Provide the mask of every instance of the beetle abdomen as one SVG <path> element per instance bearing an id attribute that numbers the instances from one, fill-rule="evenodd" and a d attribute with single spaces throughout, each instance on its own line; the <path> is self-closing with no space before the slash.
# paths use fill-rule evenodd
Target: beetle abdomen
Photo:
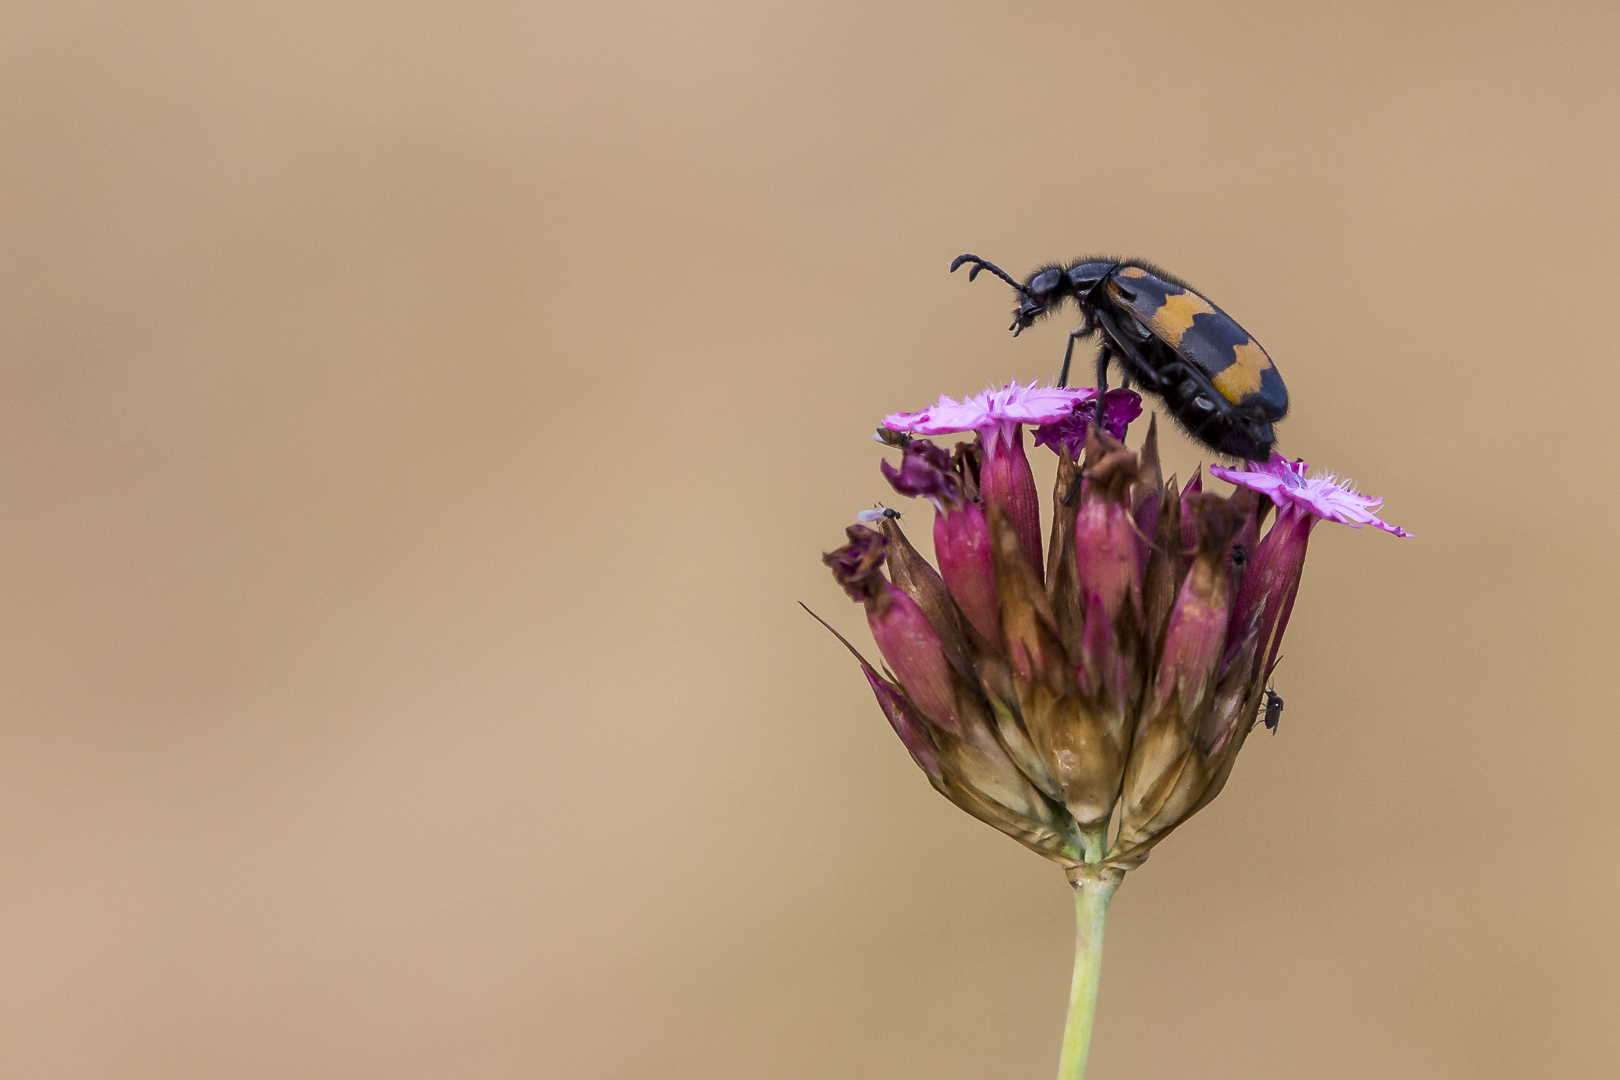
<path id="1" fill-rule="evenodd" d="M 1229 404 L 1248 408 L 1270 420 L 1282 419 L 1288 408 L 1286 388 L 1265 350 L 1239 324 L 1198 293 L 1135 265 L 1122 266 L 1108 282 L 1109 299 L 1117 306 L 1131 313 L 1167 346 L 1206 375 Z"/>

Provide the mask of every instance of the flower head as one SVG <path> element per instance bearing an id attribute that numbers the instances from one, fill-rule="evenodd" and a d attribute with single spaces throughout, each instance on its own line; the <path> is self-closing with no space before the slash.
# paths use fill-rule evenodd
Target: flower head
<path id="1" fill-rule="evenodd" d="M 1104 400 L 1104 425 L 1090 424 L 1097 392 L 1011 385 L 958 402 L 944 397 L 934 409 L 886 416 L 886 427 L 925 435 L 973 429 L 980 437 L 951 453 L 919 437 L 905 442 L 899 464 L 882 464 L 897 493 L 932 501 L 937 572 L 905 538 L 897 516 L 874 516 L 881 532 L 854 525 L 845 546 L 824 557 L 840 584 L 862 606 L 891 675 L 862 664 L 884 711 L 936 788 L 967 811 L 1067 867 L 1075 881 L 1134 868 L 1171 831 L 1217 796 L 1257 718 L 1298 591 L 1311 526 L 1323 518 L 1407 534 L 1371 514 L 1380 503 L 1329 477 L 1309 478 L 1303 461 L 1210 470 L 1240 488 L 1231 498 L 1204 490 L 1198 473 L 1184 487 L 1161 475 L 1154 425 L 1137 451 L 1119 438 L 1141 407 L 1135 394 L 1115 391 Z M 1061 448 L 1049 545 L 1040 543 L 1038 496 L 1022 444 L 1023 423 L 1047 424 L 1040 439 Z M 1265 498 L 1280 508 L 1266 530 Z"/>
<path id="2" fill-rule="evenodd" d="M 933 503 L 936 570 L 908 540 L 894 510 L 864 511 L 846 534 L 848 543 L 822 557 L 850 598 L 861 604 L 886 670 L 875 668 L 846 640 L 890 725 L 935 789 L 963 810 L 1061 865 L 1075 888 L 1080 934 L 1061 1076 L 1083 1073 L 1093 1009 L 1103 919 L 1116 886 L 1161 840 L 1219 795 L 1263 707 L 1271 727 L 1282 702 L 1267 687 L 1298 593 L 1310 532 L 1319 519 L 1411 535 L 1372 514 L 1382 502 L 1274 454 L 1267 463 L 1209 470 L 1238 487 L 1231 497 L 1204 490 L 1199 471 L 1182 487 L 1162 474 L 1154 421 L 1137 451 L 1123 445 L 1127 426 L 1142 410 L 1135 393 L 1013 384 L 958 401 L 942 396 L 933 409 L 886 415 L 879 442 L 902 450 L 901 462 L 881 467 L 897 493 Z M 1024 285 L 974 255 L 962 255 L 951 269 L 970 261 L 1014 284 L 1025 298 L 1083 284 L 1089 271 L 1148 274 L 1135 264 L 1099 263 L 1041 269 Z M 1050 541 L 1041 545 L 1039 497 L 1022 442 L 1025 423 L 1039 424 L 1035 440 L 1058 453 Z M 920 437 L 976 431 L 952 453 Z"/>
<path id="3" fill-rule="evenodd" d="M 1330 473 L 1308 478 L 1309 464 L 1303 460 L 1289 461 L 1274 451 L 1267 463 L 1247 463 L 1247 469 L 1235 469 L 1217 465 L 1210 466 L 1210 473 L 1233 484 L 1265 495 L 1283 511 L 1294 510 L 1309 514 L 1315 519 L 1336 521 L 1356 529 L 1369 524 L 1399 537 L 1410 538 L 1413 534 L 1378 518 L 1371 511 L 1381 506 L 1383 499 L 1363 496 L 1347 481 L 1340 480 Z"/>
<path id="4" fill-rule="evenodd" d="M 937 435 L 968 431 L 978 432 L 988 452 L 993 455 L 1003 446 L 1011 443 L 1019 426 L 1026 423 L 1049 424 L 1069 416 L 1077 403 L 1096 395 L 1094 388 L 1042 388 L 1036 383 L 1025 385 L 1013 381 L 1003 387 L 987 389 L 960 402 L 943 394 L 934 406 L 915 412 L 896 412 L 884 416 L 884 424 L 889 430 L 910 432 L 922 435 Z"/>

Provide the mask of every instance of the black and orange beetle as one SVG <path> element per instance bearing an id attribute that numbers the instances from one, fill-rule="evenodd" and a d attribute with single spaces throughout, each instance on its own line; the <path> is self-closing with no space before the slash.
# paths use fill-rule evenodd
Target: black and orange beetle
<path id="1" fill-rule="evenodd" d="M 1148 263 L 1135 259 L 1085 258 L 1070 264 L 1041 267 L 1021 283 L 977 255 L 965 254 L 952 261 L 951 271 L 971 262 L 970 280 L 987 269 L 1014 287 L 1021 299 L 1010 328 L 1016 335 L 1072 298 L 1079 307 L 1083 321 L 1071 331 L 1057 386 L 1066 386 L 1075 341 L 1098 332 L 1102 339 L 1096 362 L 1098 390 L 1106 390 L 1109 361 L 1118 359 L 1128 387 L 1133 381 L 1160 398 L 1171 415 L 1196 439 L 1217 452 L 1252 460 L 1268 460 L 1275 440 L 1271 425 L 1285 417 L 1289 403 L 1284 383 L 1265 350 L 1238 323 L 1181 280 Z"/>

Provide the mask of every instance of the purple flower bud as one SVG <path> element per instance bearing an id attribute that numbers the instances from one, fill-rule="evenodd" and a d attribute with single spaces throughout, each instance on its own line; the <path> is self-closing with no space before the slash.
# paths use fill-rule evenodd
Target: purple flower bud
<path id="1" fill-rule="evenodd" d="M 1251 623 L 1264 603 L 1260 640 L 1266 651 L 1266 673 L 1274 666 L 1298 588 L 1310 532 L 1318 520 L 1331 520 L 1357 529 L 1369 524 L 1404 539 L 1412 534 L 1373 515 L 1383 500 L 1362 495 L 1350 484 L 1330 474 L 1308 477 L 1309 464 L 1302 460 L 1288 461 L 1275 451 L 1267 463 L 1247 463 L 1241 470 L 1212 465 L 1210 474 L 1268 497 L 1278 508 L 1277 519 L 1247 567 L 1237 602 L 1234 626 Z"/>
<path id="2" fill-rule="evenodd" d="M 952 673 L 940 636 L 919 605 L 897 587 L 888 584 L 885 603 L 869 599 L 866 604 L 868 623 L 880 651 L 908 695 L 927 718 L 955 734 L 962 734 Z"/>
<path id="3" fill-rule="evenodd" d="M 1001 640 L 991 538 L 982 509 L 977 504 L 967 503 L 956 509 L 937 513 L 934 524 L 934 542 L 940 573 L 949 592 L 973 629 L 987 642 L 998 645 Z"/>
<path id="4" fill-rule="evenodd" d="M 987 503 L 995 503 L 1005 510 L 1023 552 L 1038 579 L 1043 578 L 1043 555 L 1040 531 L 1039 499 L 1031 467 L 1025 454 L 1021 429 L 1015 429 L 1008 441 L 997 440 L 985 446 L 985 458 L 981 466 L 980 481 L 981 499 Z"/>
<path id="5" fill-rule="evenodd" d="M 1278 511 L 1277 519 L 1247 563 L 1235 606 L 1231 632 L 1235 646 L 1237 634 L 1248 632 L 1259 620 L 1259 640 L 1261 648 L 1266 650 L 1266 674 L 1274 663 L 1299 585 L 1310 533 L 1317 519 L 1298 508 L 1285 506 Z"/>
<path id="6" fill-rule="evenodd" d="M 1206 565 L 1202 571 L 1196 563 L 1178 597 L 1168 629 L 1155 690 L 1155 708 L 1162 708 L 1173 690 L 1180 686 L 1182 712 L 1191 713 L 1203 695 L 1206 682 L 1224 646 L 1228 615 L 1224 592 L 1217 594 L 1211 584 L 1212 571 Z"/>
<path id="7" fill-rule="evenodd" d="M 880 569 L 885 557 L 886 542 L 884 536 L 858 524 L 845 530 L 850 543 L 822 557 L 850 598 L 865 605 L 869 626 L 881 652 L 908 695 L 927 718 L 955 733 L 961 733 L 953 678 L 942 639 L 919 605 L 883 576 Z"/>
<path id="8" fill-rule="evenodd" d="M 1228 552 L 1233 538 L 1252 506 L 1200 493 L 1183 500 L 1184 524 L 1190 520 L 1198 536 L 1197 554 L 1179 592 L 1170 617 L 1155 687 L 1155 712 L 1167 702 L 1172 692 L 1179 687 L 1181 712 L 1190 716 L 1203 698 L 1225 650 L 1230 603 L 1230 570 Z"/>
<path id="9" fill-rule="evenodd" d="M 1139 562 L 1139 541 L 1129 504 L 1131 489 L 1137 478 L 1137 456 L 1111 440 L 1112 448 L 1098 440 L 1088 449 L 1086 474 L 1075 526 L 1075 545 L 1078 576 L 1084 598 L 1099 598 L 1109 625 L 1113 624 L 1125 604 L 1129 602 L 1140 623 L 1142 569 Z"/>

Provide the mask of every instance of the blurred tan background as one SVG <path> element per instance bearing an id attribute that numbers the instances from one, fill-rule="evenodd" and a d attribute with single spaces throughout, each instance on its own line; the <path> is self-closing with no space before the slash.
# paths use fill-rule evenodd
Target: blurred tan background
<path id="1" fill-rule="evenodd" d="M 1055 1068 L 1074 931 L 1062 874 L 936 797 L 892 736 L 848 656 L 795 605 L 802 598 L 865 643 L 863 621 L 818 563 L 857 509 L 888 498 L 868 435 L 879 414 L 1009 378 L 1052 377 L 1067 321 L 1011 340 L 1005 287 L 945 270 L 969 249 L 1015 269 L 1101 250 L 1148 256 L 1189 277 L 1266 343 L 1294 395 L 1282 449 L 1352 476 L 1418 538 L 1319 530 L 1277 684 L 1288 704 L 1279 735 L 1252 740 L 1226 793 L 1125 882 L 1110 924 L 1093 1077 L 1608 1078 L 1620 1074 L 1620 718 L 1615 701 L 1617 304 L 1620 293 L 1620 10 L 1611 4 L 971 3 L 85 3 L 0 7 L 0 1075 L 31 1078 L 1046 1078 Z M 1200 456 L 1179 438 L 1168 455 L 1184 477 Z"/>

